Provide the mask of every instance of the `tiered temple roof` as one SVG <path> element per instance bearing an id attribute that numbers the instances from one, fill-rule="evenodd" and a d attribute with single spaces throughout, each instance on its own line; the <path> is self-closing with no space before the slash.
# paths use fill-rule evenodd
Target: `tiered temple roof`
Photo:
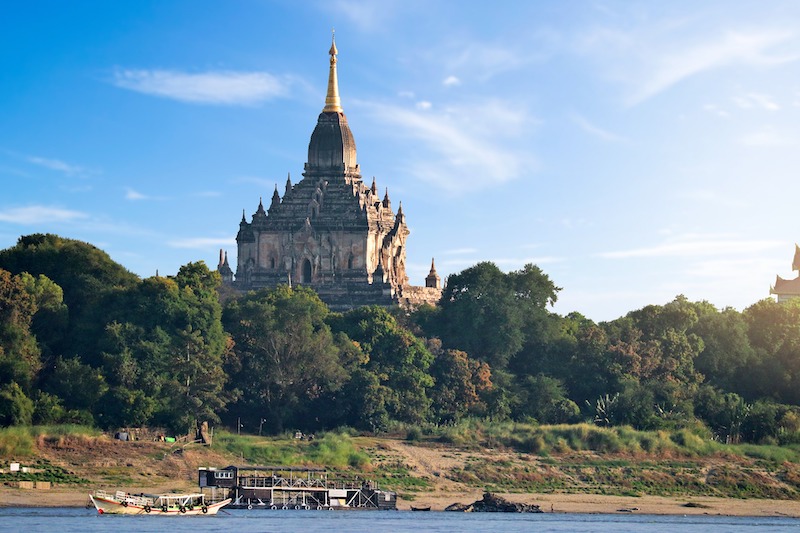
<path id="1" fill-rule="evenodd" d="M 794 298 L 800 297 L 800 274 L 797 278 L 791 279 L 784 279 L 777 275 L 775 283 L 770 289 L 770 294 L 776 295 L 779 302 Z M 792 271 L 800 271 L 800 247 L 796 243 L 796 248 L 792 266 Z"/>

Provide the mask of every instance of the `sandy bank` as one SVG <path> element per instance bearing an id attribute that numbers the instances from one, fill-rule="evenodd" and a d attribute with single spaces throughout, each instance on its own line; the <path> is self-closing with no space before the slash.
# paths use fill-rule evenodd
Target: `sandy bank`
<path id="1" fill-rule="evenodd" d="M 705 514 L 739 516 L 779 516 L 800 517 L 800 501 L 746 499 L 740 500 L 706 497 L 671 498 L 654 496 L 630 497 L 587 494 L 535 494 L 503 493 L 499 495 L 512 501 L 539 505 L 546 512 L 567 513 L 609 514 L 630 512 L 640 514 L 676 515 Z M 89 503 L 88 490 L 59 487 L 47 490 L 35 490 L 0 487 L 0 507 L 83 507 Z M 420 507 L 430 506 L 433 511 L 440 511 L 450 504 L 457 502 L 468 504 L 482 498 L 482 492 L 436 492 L 418 493 L 413 501 L 399 500 L 398 505 L 399 510 L 409 510 L 411 506 Z M 152 488 L 140 488 L 144 492 L 155 492 L 166 491 L 165 487 Z M 135 492 L 140 490 L 128 489 Z"/>
<path id="2" fill-rule="evenodd" d="M 653 496 L 630 497 L 587 494 L 536 494 L 498 493 L 510 501 L 539 505 L 544 512 L 604 514 L 631 512 L 641 514 L 680 515 L 700 515 L 704 514 L 738 516 L 781 516 L 800 517 L 800 502 L 796 501 L 748 499 L 744 500 L 707 497 L 694 497 L 676 498 Z M 482 498 L 482 491 L 466 493 L 419 493 L 413 502 L 399 501 L 398 508 L 409 510 L 411 506 L 420 507 L 431 506 L 431 510 L 442 510 L 447 506 L 455 502 L 468 504 Z"/>

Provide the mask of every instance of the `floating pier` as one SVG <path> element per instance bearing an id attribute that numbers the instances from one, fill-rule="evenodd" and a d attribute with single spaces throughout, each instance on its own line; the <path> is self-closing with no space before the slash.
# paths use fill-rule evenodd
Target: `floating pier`
<path id="1" fill-rule="evenodd" d="M 327 469 L 277 466 L 229 466 L 221 469 L 206 467 L 199 468 L 199 485 L 202 492 L 212 501 L 216 501 L 231 498 L 232 502 L 226 507 L 233 508 L 283 510 L 396 510 L 396 493 L 379 489 L 373 482 L 367 481 L 348 482 L 329 480 Z"/>

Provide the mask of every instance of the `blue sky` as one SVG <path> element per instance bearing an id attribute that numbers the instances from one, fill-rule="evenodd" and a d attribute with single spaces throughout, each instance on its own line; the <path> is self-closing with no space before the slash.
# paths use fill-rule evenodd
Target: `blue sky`
<path id="1" fill-rule="evenodd" d="M 800 231 L 797 222 L 800 160 L 800 2 L 793 1 L 529 1 L 420 1 L 278 0 L 89 2 L 8 2 L 0 19 L 0 249 L 13 245 L 20 235 L 46 231 L 93 243 L 137 275 L 172 274 L 183 264 L 200 259 L 215 268 L 221 247 L 235 263 L 235 236 L 243 208 L 249 220 L 261 197 L 270 198 L 275 185 L 301 179 L 309 138 L 324 103 L 331 29 L 336 28 L 341 101 L 354 134 L 364 179 L 388 190 L 394 206 L 401 201 L 410 229 L 407 266 L 413 284 L 423 284 L 433 256 L 442 277 L 488 259 L 507 272 L 535 262 L 562 288 L 555 312 L 578 311 L 595 320 L 610 320 L 648 304 L 663 304 L 678 295 L 741 309 L 767 296 L 776 274 L 792 278 L 791 262 Z"/>

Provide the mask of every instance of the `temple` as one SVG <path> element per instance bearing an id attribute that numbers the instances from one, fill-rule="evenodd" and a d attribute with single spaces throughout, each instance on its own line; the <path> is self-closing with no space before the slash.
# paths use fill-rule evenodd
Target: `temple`
<path id="1" fill-rule="evenodd" d="M 780 276 L 776 276 L 775 284 L 770 289 L 770 294 L 773 294 L 777 296 L 777 301 L 782 302 L 794 298 L 800 297 L 800 274 L 797 278 L 788 280 L 781 278 Z M 800 247 L 796 243 L 796 248 L 792 266 L 792 271 L 800 271 Z"/>
<path id="2" fill-rule="evenodd" d="M 235 278 L 221 250 L 218 270 L 226 282 L 236 289 L 244 291 L 286 284 L 307 286 L 315 290 L 332 310 L 344 310 L 366 305 L 415 307 L 423 303 L 435 304 L 441 295 L 441 284 L 433 263 L 424 287 L 411 286 L 406 272 L 406 240 L 410 232 L 400 202 L 395 213 L 387 187 L 381 199 L 375 177 L 369 187 L 363 182 L 354 137 L 342 108 L 338 86 L 337 61 L 338 49 L 332 39 L 327 91 L 325 103 L 309 142 L 308 157 L 301 180 L 292 185 L 291 175 L 287 176 L 282 197 L 277 185 L 267 206 L 261 200 L 249 223 L 243 211 L 237 238 L 237 257 Z"/>

